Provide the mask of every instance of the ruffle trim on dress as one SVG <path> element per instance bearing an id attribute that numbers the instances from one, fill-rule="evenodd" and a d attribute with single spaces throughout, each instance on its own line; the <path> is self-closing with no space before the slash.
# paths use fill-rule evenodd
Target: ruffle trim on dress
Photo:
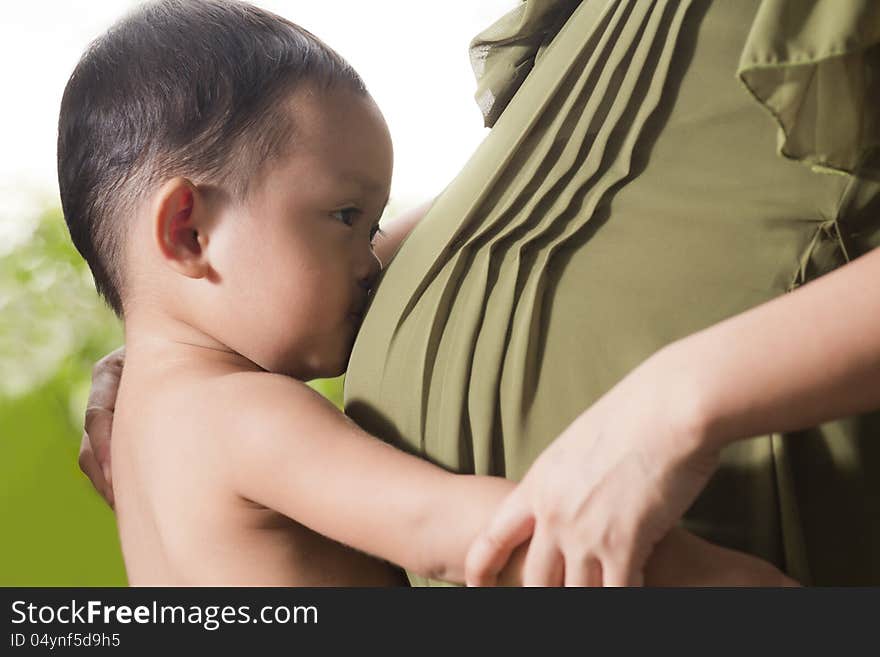
<path id="1" fill-rule="evenodd" d="M 479 86 L 474 97 L 483 114 L 485 127 L 492 127 L 529 73 L 542 52 L 582 0 L 524 0 L 521 4 L 476 36 L 470 45 L 470 61 Z"/>
<path id="2" fill-rule="evenodd" d="M 809 165 L 816 170 L 880 179 L 880 23 L 880 2 L 872 0 L 762 0 L 739 61 L 737 76 L 756 100 L 768 110 L 779 126 L 777 148 L 781 156 Z"/>

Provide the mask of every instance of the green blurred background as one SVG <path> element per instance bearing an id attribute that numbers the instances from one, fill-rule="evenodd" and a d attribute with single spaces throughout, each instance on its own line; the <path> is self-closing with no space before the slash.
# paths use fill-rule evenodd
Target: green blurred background
<path id="1" fill-rule="evenodd" d="M 125 586 L 126 580 L 113 513 L 79 469 L 77 461 L 92 365 L 102 356 L 122 344 L 122 328 L 115 316 L 98 298 L 88 268 L 70 242 L 61 211 L 53 207 L 26 221 L 30 235 L 11 247 L 0 246 L 0 483 L 0 524 L 4 538 L 0 563 L 0 586 Z M 311 384 L 338 405 L 342 404 L 342 377 Z"/>

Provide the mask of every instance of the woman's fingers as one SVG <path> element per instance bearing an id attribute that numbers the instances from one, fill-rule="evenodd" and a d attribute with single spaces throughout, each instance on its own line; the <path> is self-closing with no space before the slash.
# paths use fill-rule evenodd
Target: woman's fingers
<path id="1" fill-rule="evenodd" d="M 632 562 L 617 560 L 604 563 L 602 569 L 602 586 L 609 587 L 622 587 L 643 586 L 643 577 L 641 571 L 635 568 Z"/>
<path id="2" fill-rule="evenodd" d="M 97 462 L 104 481 L 110 486 L 112 481 L 111 466 L 111 452 L 110 445 L 113 416 L 113 411 L 98 407 L 90 407 L 86 409 L 85 420 L 85 437 L 89 442 L 92 454 Z"/>
<path id="3" fill-rule="evenodd" d="M 84 432 L 79 459 L 80 468 L 96 488 L 112 507 L 114 503 L 112 488 L 111 453 L 110 446 L 113 415 L 124 362 L 124 346 L 107 355 L 95 364 L 92 375 L 92 383 L 85 413 Z"/>
<path id="4" fill-rule="evenodd" d="M 619 520 L 612 520 L 605 521 L 606 529 L 606 538 L 598 552 L 598 558 L 601 563 L 602 575 L 602 587 L 623 587 L 642 586 L 644 578 L 642 572 L 645 562 L 650 555 L 653 545 L 645 549 L 646 539 L 639 536 L 637 529 L 626 529 L 621 527 L 624 523 Z M 638 510 L 631 510 L 632 517 L 638 517 Z M 640 558 L 639 554 L 644 554 L 644 558 Z"/>
<path id="5" fill-rule="evenodd" d="M 496 577 L 508 561 L 512 552 L 521 544 L 531 537 L 534 527 L 534 520 L 522 486 L 518 486 L 504 501 L 489 525 L 473 543 L 466 558 L 466 582 L 468 586 L 491 586 L 495 584 Z"/>
<path id="6" fill-rule="evenodd" d="M 535 531 L 527 554 L 523 572 L 523 585 L 536 587 L 559 586 L 564 582 L 565 565 L 562 556 L 552 536 L 542 525 L 538 525 Z"/>
<path id="7" fill-rule="evenodd" d="M 574 559 L 566 558 L 565 564 L 564 583 L 565 587 L 601 587 L 603 582 L 601 561 L 593 557 L 579 557 Z"/>
<path id="8" fill-rule="evenodd" d="M 91 482 L 93 486 L 112 508 L 114 504 L 112 488 L 104 476 L 101 468 L 92 448 L 88 435 L 84 432 L 81 443 L 78 461 L 80 469 L 88 478 Z"/>
<path id="9" fill-rule="evenodd" d="M 115 406 L 116 397 L 124 363 L 125 348 L 123 346 L 101 358 L 94 366 L 92 372 L 92 386 L 90 390 L 88 406 L 94 406 L 112 410 Z"/>
<path id="10" fill-rule="evenodd" d="M 100 492 L 104 484 L 104 478 L 101 472 L 101 469 L 94 455 L 87 433 L 83 432 L 78 460 L 79 466 L 82 472 L 87 476 L 94 486 Z"/>

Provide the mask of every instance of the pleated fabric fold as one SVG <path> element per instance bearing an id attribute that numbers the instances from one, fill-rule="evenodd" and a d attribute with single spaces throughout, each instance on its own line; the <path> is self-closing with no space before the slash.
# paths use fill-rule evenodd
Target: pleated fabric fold
<path id="1" fill-rule="evenodd" d="M 614 191 L 629 175 L 632 155 L 644 125 L 660 101 L 668 67 L 689 2 L 646 0 L 638 2 L 584 2 L 576 9 L 536 63 L 543 73 L 528 77 L 516 91 L 537 102 L 513 102 L 501 116 L 486 142 L 509 140 L 511 144 L 485 143 L 453 184 L 456 194 L 442 194 L 424 221 L 433 223 L 432 242 L 420 243 L 417 227 L 408 246 L 388 269 L 386 276 L 402 275 L 409 279 L 408 289 L 393 300 L 377 298 L 372 312 L 397 314 L 398 320 L 386 346 L 374 348 L 386 354 L 382 381 L 395 386 L 396 373 L 403 372 L 420 386 L 408 392 L 406 402 L 420 408 L 419 422 L 396 429 L 447 466 L 484 473 L 505 474 L 502 441 L 520 442 L 522 419 L 509 414 L 528 413 L 530 389 L 535 385 L 535 350 L 529 339 L 545 305 L 545 273 L 557 251 L 588 224 L 599 206 L 607 206 Z M 472 206 L 465 214 L 446 212 L 444 197 L 472 198 Z M 515 168 L 504 162 L 483 163 L 480 153 L 506 151 Z M 484 375 L 471 382 L 471 370 L 480 369 Z M 349 374 L 349 389 L 356 380 L 358 367 Z M 518 130 L 504 130 L 506 122 L 525 127 Z M 457 446 L 447 440 L 452 434 L 460 436 Z M 462 454 L 472 457 L 472 463 L 461 463 Z M 467 390 L 467 404 L 457 401 Z"/>

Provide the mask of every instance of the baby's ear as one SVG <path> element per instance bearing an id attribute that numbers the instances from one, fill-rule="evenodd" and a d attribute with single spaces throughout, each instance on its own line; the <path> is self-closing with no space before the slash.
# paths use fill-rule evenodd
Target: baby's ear
<path id="1" fill-rule="evenodd" d="M 176 271 L 190 278 L 202 278 L 208 276 L 211 270 L 206 254 L 211 218 L 204 197 L 192 182 L 182 177 L 176 177 L 166 182 L 159 191 L 153 214 L 153 236 L 166 263 Z"/>

